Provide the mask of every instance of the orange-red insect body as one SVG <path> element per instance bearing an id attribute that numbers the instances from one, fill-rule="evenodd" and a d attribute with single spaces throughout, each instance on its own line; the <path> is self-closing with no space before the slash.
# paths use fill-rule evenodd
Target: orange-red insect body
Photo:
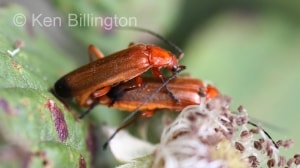
<path id="1" fill-rule="evenodd" d="M 90 52 L 93 52 L 99 59 L 81 67 L 71 72 L 64 76 L 56 82 L 54 88 L 55 92 L 59 97 L 66 98 L 70 98 L 74 97 L 80 106 L 87 107 L 93 104 L 94 100 L 108 93 L 111 87 L 115 86 L 121 82 L 125 82 L 139 76 L 151 68 L 155 76 L 159 78 L 163 81 L 163 77 L 159 70 L 162 68 L 167 68 L 175 74 L 180 67 L 179 65 L 176 56 L 169 52 L 157 46 L 151 45 L 139 44 L 137 45 L 132 45 L 127 49 L 118 52 L 106 57 L 102 58 L 103 56 L 100 51 L 99 51 L 92 46 L 90 46 Z M 140 86 L 140 83 L 136 84 Z"/>
<path id="2" fill-rule="evenodd" d="M 141 111 L 152 111 L 160 109 L 166 109 L 172 111 L 181 111 L 185 107 L 191 105 L 196 105 L 212 99 L 219 95 L 219 91 L 213 86 L 209 84 L 206 84 L 200 80 L 194 78 L 188 77 L 177 77 L 169 82 L 168 86 L 170 90 L 178 100 L 178 104 L 171 99 L 166 90 L 162 90 L 155 95 L 156 96 L 138 109 Z M 149 77 L 143 77 L 143 82 L 141 86 L 133 88 L 131 86 L 135 84 L 135 80 L 131 80 L 125 83 L 122 83 L 112 88 L 106 95 L 99 99 L 99 103 L 117 108 L 121 110 L 131 111 L 136 109 L 142 102 L 144 100 L 160 86 L 161 82 L 157 78 Z"/>

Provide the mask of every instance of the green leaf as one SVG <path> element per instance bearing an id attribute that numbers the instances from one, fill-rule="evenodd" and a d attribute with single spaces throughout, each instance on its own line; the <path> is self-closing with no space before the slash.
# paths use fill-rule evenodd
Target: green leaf
<path id="1" fill-rule="evenodd" d="M 36 29 L 29 24 L 19 27 L 14 24 L 13 19 L 17 14 L 27 16 L 27 12 L 18 6 L 11 5 L 0 8 L 0 24 L 1 28 L 0 33 L 0 91 L 0 161 L 2 166 L 9 167 L 21 167 L 21 165 L 29 167 L 41 167 L 49 165 L 56 167 L 84 167 L 89 164 L 90 158 L 86 145 L 87 131 L 87 123 L 76 121 L 76 117 L 61 104 L 49 91 L 55 81 L 62 75 L 74 68 L 75 64 L 49 42 L 40 31 Z M 7 50 L 13 51 L 18 47 L 13 44 L 17 41 L 24 43 L 24 47 L 20 47 L 20 51 L 13 56 Z M 11 158 L 7 158 L 7 154 L 11 154 Z"/>

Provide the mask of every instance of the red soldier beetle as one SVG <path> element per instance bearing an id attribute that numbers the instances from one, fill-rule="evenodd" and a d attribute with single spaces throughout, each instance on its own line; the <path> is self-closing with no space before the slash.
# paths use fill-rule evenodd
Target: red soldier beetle
<path id="1" fill-rule="evenodd" d="M 65 75 L 56 82 L 54 86 L 54 91 L 57 96 L 64 99 L 69 98 L 75 98 L 75 99 L 79 106 L 91 108 L 79 118 L 81 118 L 85 115 L 97 104 L 96 100 L 108 93 L 111 88 L 112 87 L 122 82 L 125 82 L 132 79 L 136 80 L 136 87 L 140 86 L 142 82 L 140 75 L 152 68 L 152 73 L 164 83 L 164 79 L 160 71 L 161 68 L 166 68 L 174 74 L 186 68 L 179 64 L 176 56 L 170 52 L 157 46 L 153 45 L 137 44 L 138 45 L 130 44 L 129 48 L 110 55 L 105 57 L 103 55 L 97 48 L 92 45 L 89 46 L 89 57 L 91 62 Z M 157 37 L 166 41 L 163 37 L 148 30 L 137 28 L 132 28 L 138 30 L 147 32 L 156 36 Z M 168 41 L 168 43 L 180 53 L 178 58 L 182 57 L 183 53 L 176 45 Z M 166 84 L 165 86 L 173 100 L 177 100 L 169 90 Z M 94 61 L 92 59 L 92 55 L 96 56 L 98 59 Z"/>
<path id="2" fill-rule="evenodd" d="M 196 105 L 201 103 L 201 101 L 208 101 L 214 98 L 219 95 L 218 89 L 211 85 L 205 83 L 198 79 L 190 77 L 178 77 L 168 82 L 168 87 L 170 90 L 179 101 L 178 103 L 174 102 L 169 96 L 166 90 L 162 90 L 156 94 L 154 98 L 146 103 L 146 104 L 139 108 L 140 111 L 152 111 L 160 109 L 166 109 L 172 111 L 180 111 L 187 106 L 192 105 Z M 99 104 L 103 104 L 109 106 L 122 110 L 129 111 L 135 110 L 137 106 L 141 104 L 141 100 L 144 100 L 152 93 L 161 85 L 161 81 L 156 78 L 152 77 L 143 77 L 143 82 L 141 86 L 132 88 L 135 84 L 135 80 L 131 80 L 127 82 L 120 84 L 112 88 L 106 95 L 99 99 Z M 149 115 L 151 113 L 146 113 Z"/>

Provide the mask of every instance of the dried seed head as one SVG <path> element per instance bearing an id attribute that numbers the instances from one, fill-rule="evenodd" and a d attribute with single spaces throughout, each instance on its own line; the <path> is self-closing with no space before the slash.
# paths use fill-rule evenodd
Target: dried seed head
<path id="1" fill-rule="evenodd" d="M 235 148 L 240 151 L 242 152 L 246 149 L 245 148 L 241 143 L 237 142 L 235 142 Z"/>
<path id="2" fill-rule="evenodd" d="M 262 148 L 262 143 L 259 141 L 254 141 L 254 148 L 258 150 L 261 150 Z"/>
<path id="3" fill-rule="evenodd" d="M 282 146 L 283 144 L 283 140 L 278 140 L 276 143 L 278 147 Z"/>
<path id="4" fill-rule="evenodd" d="M 251 167 L 258 167 L 259 163 L 256 156 L 250 155 L 252 156 L 248 156 L 248 161 Z"/>
<path id="5" fill-rule="evenodd" d="M 239 127 L 240 126 L 247 124 L 248 120 L 247 116 L 240 116 L 236 118 L 236 123 Z"/>
<path id="6" fill-rule="evenodd" d="M 271 160 L 268 160 L 267 164 L 269 168 L 270 168 L 275 166 L 275 160 L 273 159 L 269 159 Z"/>
<path id="7" fill-rule="evenodd" d="M 287 163 L 287 166 L 290 167 L 291 167 L 295 160 L 294 158 L 290 158 Z"/>
<path id="8" fill-rule="evenodd" d="M 281 141 L 283 142 L 282 145 L 284 148 L 288 148 L 292 146 L 294 143 L 290 138 L 289 140 Z"/>
<path id="9" fill-rule="evenodd" d="M 196 116 L 192 115 L 189 115 L 187 118 L 191 121 L 189 122 L 194 122 L 196 120 Z"/>
<path id="10" fill-rule="evenodd" d="M 286 158 L 284 156 L 280 156 L 279 159 L 278 164 L 279 168 L 281 166 L 286 166 Z"/>
<path id="11" fill-rule="evenodd" d="M 287 162 L 285 157 L 279 155 L 279 151 L 265 133 L 262 127 L 248 128 L 248 116 L 245 109 L 241 106 L 237 110 L 241 113 L 233 113 L 229 107 L 231 99 L 223 96 L 220 96 L 210 101 L 199 105 L 188 106 L 179 114 L 176 120 L 165 128 L 161 137 L 161 142 L 158 146 L 154 154 L 154 162 L 153 167 L 164 167 L 168 168 L 179 167 L 227 167 L 232 160 L 237 160 L 245 164 L 247 162 L 250 167 L 263 167 L 286 166 L 296 165 L 300 164 L 300 155 L 296 155 Z M 292 145 L 292 141 L 288 140 L 284 141 L 280 139 L 276 144 L 285 147 Z M 232 157 L 220 157 L 222 153 L 230 153 L 232 149 L 239 154 Z M 226 147 L 220 148 L 218 147 L 225 142 L 231 142 Z"/>
<path id="12" fill-rule="evenodd" d="M 245 114 L 246 110 L 242 105 L 239 105 L 237 109 L 238 111 L 238 112 L 242 113 L 243 111 Z"/>
<path id="13" fill-rule="evenodd" d="M 250 129 L 250 131 L 251 133 L 256 134 L 260 133 L 260 130 L 262 129 L 258 128 L 252 128 L 254 129 Z"/>
<path id="14" fill-rule="evenodd" d="M 295 156 L 294 154 L 294 159 L 295 159 L 294 163 L 297 165 L 300 165 L 300 154 L 296 154 Z"/>
<path id="15" fill-rule="evenodd" d="M 273 153 L 273 149 L 269 147 L 269 146 L 268 144 L 266 149 L 267 151 L 267 155 L 268 157 L 272 157 Z"/>
<path id="16" fill-rule="evenodd" d="M 249 131 L 247 130 L 245 130 L 241 132 L 240 137 L 243 138 L 248 138 L 249 136 Z"/>
<path id="17" fill-rule="evenodd" d="M 265 141 L 263 138 L 260 138 L 259 141 L 262 145 Z"/>

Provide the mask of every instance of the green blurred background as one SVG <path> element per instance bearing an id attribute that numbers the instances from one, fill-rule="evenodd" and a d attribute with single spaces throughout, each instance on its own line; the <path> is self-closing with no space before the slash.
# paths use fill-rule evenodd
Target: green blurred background
<path id="1" fill-rule="evenodd" d="M 33 14 L 41 13 L 45 16 L 58 16 L 67 19 L 68 13 L 88 13 L 97 16 L 107 17 L 116 15 L 120 17 L 135 17 L 137 21 L 137 26 L 152 30 L 166 37 L 184 49 L 185 56 L 180 62 L 188 67 L 186 71 L 195 77 L 212 82 L 219 88 L 221 92 L 232 97 L 234 102 L 231 109 L 236 109 L 238 105 L 243 105 L 252 117 L 258 122 L 271 124 L 265 127 L 275 140 L 280 139 L 293 139 L 295 144 L 291 149 L 284 151 L 287 156 L 300 152 L 300 135 L 298 130 L 300 107 L 300 5 L 299 1 L 288 2 L 284 1 L 225 1 L 199 1 L 193 0 L 189 1 L 179 0 L 152 1 L 142 0 L 104 0 L 74 1 L 69 0 L 61 1 L 57 0 L 47 1 L 29 0 L 31 1 L 15 1 L 26 8 Z M 45 32 L 50 40 L 67 53 L 78 66 L 87 63 L 87 48 L 88 44 L 94 44 L 107 54 L 126 48 L 130 42 L 140 42 L 162 44 L 159 40 L 139 32 L 126 31 L 113 29 L 108 31 L 101 27 L 90 26 L 86 27 L 69 27 L 66 21 L 63 26 L 37 27 Z M 125 113 L 103 107 L 97 107 L 91 115 L 100 122 L 104 121 L 113 125 L 118 125 Z"/>

